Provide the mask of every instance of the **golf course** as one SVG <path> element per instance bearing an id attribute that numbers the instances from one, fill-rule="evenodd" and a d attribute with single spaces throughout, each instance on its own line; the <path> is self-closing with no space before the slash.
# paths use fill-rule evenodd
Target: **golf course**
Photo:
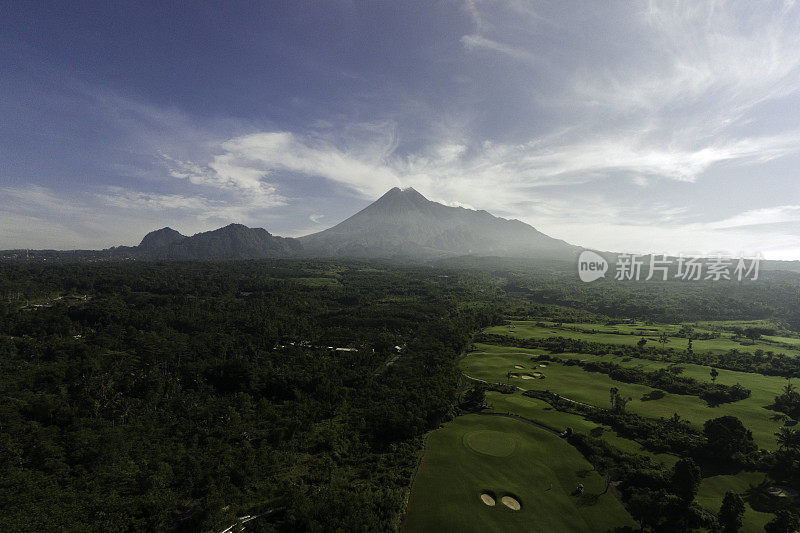
<path id="1" fill-rule="evenodd" d="M 402 531 L 608 531 L 628 526 L 636 529 L 643 525 L 630 510 L 636 499 L 627 502 L 604 469 L 596 454 L 585 457 L 588 441 L 608 454 L 642 462 L 647 470 L 662 472 L 661 479 L 669 479 L 682 456 L 678 450 L 656 449 L 621 429 L 597 420 L 597 413 L 614 413 L 647 421 L 674 421 L 699 440 L 708 420 L 740 420 L 755 448 L 766 454 L 782 448 L 776 434 L 795 422 L 771 406 L 790 381 L 783 376 L 719 368 L 697 363 L 706 359 L 721 360 L 729 354 L 783 359 L 800 356 L 800 338 L 778 334 L 745 339 L 742 328 L 767 328 L 763 323 L 716 322 L 691 325 L 628 323 L 622 324 L 560 323 L 537 320 L 508 320 L 505 324 L 487 327 L 458 362 L 465 388 L 481 389 L 482 404 L 476 409 L 468 410 L 428 435 L 402 524 Z M 714 522 L 727 492 L 743 498 L 742 531 L 762 531 L 781 504 L 796 496 L 780 488 L 777 482 L 751 464 L 747 467 L 703 467 L 691 504 L 699 517 Z M 602 353 L 569 352 L 531 346 L 545 338 L 550 345 L 564 339 L 581 341 Z M 665 391 L 655 384 L 615 380 L 612 375 L 635 376 L 642 382 L 665 376 L 695 388 Z M 688 390 L 741 390 L 740 397 L 717 402 Z M 615 347 L 627 347 L 625 353 L 616 353 Z"/>
<path id="2" fill-rule="evenodd" d="M 425 454 L 416 476 L 403 531 L 453 531 L 474 532 L 497 531 L 602 531 L 621 525 L 635 525 L 621 504 L 606 488 L 606 482 L 578 452 L 553 433 L 521 421 L 498 416 L 465 415 L 429 434 Z M 502 499 L 508 495 L 519 503 L 518 510 L 503 504 Z M 575 493 L 579 484 L 585 486 L 582 494 Z"/>

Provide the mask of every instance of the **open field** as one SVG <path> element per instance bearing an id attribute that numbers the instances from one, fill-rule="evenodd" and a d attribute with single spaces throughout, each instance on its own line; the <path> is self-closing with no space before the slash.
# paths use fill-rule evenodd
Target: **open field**
<path id="1" fill-rule="evenodd" d="M 480 531 L 605 531 L 615 527 L 636 525 L 612 493 L 604 493 L 605 481 L 575 449 L 555 435 L 520 421 L 505 418 L 479 415 L 465 415 L 429 434 L 424 455 L 416 477 L 402 529 L 407 532 Z M 520 509 L 515 511 L 503 505 L 500 501 L 504 495 L 510 495 L 520 502 Z M 583 495 L 572 494 L 580 482 L 586 487 Z M 490 495 L 495 505 L 486 505 L 481 498 L 482 494 Z"/>
<path id="2" fill-rule="evenodd" d="M 763 338 L 770 341 L 782 343 L 791 345 L 800 348 L 800 338 L 794 337 L 772 336 L 764 336 Z"/>
<path id="3" fill-rule="evenodd" d="M 523 396 L 518 392 L 510 395 L 489 391 L 486 396 L 493 412 L 512 412 L 559 430 L 571 427 L 575 432 L 587 434 L 599 427 L 603 427 L 601 438 L 621 451 L 646 455 L 656 462 L 662 462 L 668 469 L 673 467 L 679 457 L 668 454 L 658 454 L 645 450 L 636 442 L 619 436 L 611 429 L 585 419 L 579 415 L 557 411 L 544 402 L 536 399 Z M 734 475 L 719 475 L 708 477 L 702 481 L 696 500 L 703 508 L 712 513 L 718 513 L 725 492 L 730 491 L 744 494 L 753 487 L 763 484 L 768 479 L 764 473 L 754 472 L 741 472 Z M 763 525 L 774 517 L 770 513 L 760 512 L 753 509 L 745 498 L 745 513 L 743 519 L 742 531 L 763 531 Z"/>
<path id="4" fill-rule="evenodd" d="M 715 513 L 719 510 L 726 491 L 732 491 L 742 495 L 752 488 L 765 483 L 766 477 L 764 473 L 756 472 L 741 472 L 734 475 L 718 475 L 705 478 L 701 483 L 696 499 L 699 504 L 710 512 Z M 743 519 L 742 531 L 755 532 L 764 530 L 764 525 L 773 518 L 773 514 L 755 511 L 745 499 L 745 513 Z"/>
<path id="5" fill-rule="evenodd" d="M 506 382 L 508 372 L 521 373 L 526 371 L 513 368 L 517 365 L 524 366 L 528 371 L 541 370 L 545 379 L 522 379 L 511 376 L 510 383 L 528 390 L 548 390 L 577 401 L 604 407 L 610 406 L 610 388 L 615 387 L 619 389 L 622 396 L 632 398 L 626 409 L 648 417 L 670 417 L 675 413 L 699 426 L 709 419 L 727 415 L 737 416 L 753 433 L 754 440 L 765 449 L 777 448 L 774 434 L 783 424 L 781 416 L 765 407 L 770 404 L 784 383 L 783 379 L 745 373 L 726 372 L 723 384 L 738 377 L 743 386 L 753 389 L 751 398 L 710 408 L 700 397 L 666 393 L 664 397 L 657 400 L 647 400 L 641 399 L 656 390 L 648 386 L 619 382 L 604 374 L 586 371 L 577 366 L 566 366 L 556 362 L 550 363 L 546 369 L 534 365 L 530 358 L 535 351 L 518 352 L 514 349 L 510 352 L 473 352 L 461 360 L 461 368 L 468 376 L 492 382 Z M 584 359 L 598 357 L 583 355 Z M 722 381 L 723 371 L 719 373 Z"/>
<path id="6" fill-rule="evenodd" d="M 587 434 L 599 427 L 603 427 L 601 438 L 621 451 L 646 455 L 656 462 L 662 462 L 668 468 L 672 468 L 679 457 L 668 454 L 656 454 L 644 449 L 634 441 L 618 436 L 614 430 L 585 419 L 579 415 L 557 411 L 543 401 L 523 396 L 519 392 L 512 394 L 505 394 L 489 391 L 486 396 L 492 412 L 508 412 L 515 413 L 558 430 L 563 430 L 570 426 L 575 432 Z M 742 472 L 732 475 L 718 475 L 705 478 L 702 482 L 696 500 L 703 508 L 712 513 L 717 513 L 725 493 L 729 491 L 745 494 L 754 487 L 764 484 L 768 479 L 764 473 L 756 472 Z M 764 525 L 774 516 L 769 513 L 755 511 L 745 499 L 745 513 L 743 519 L 742 531 L 763 531 Z"/>
<path id="7" fill-rule="evenodd" d="M 673 336 L 681 327 L 676 325 L 650 326 L 636 326 L 624 325 L 606 326 L 599 324 L 588 324 L 582 323 L 559 325 L 551 323 L 541 326 L 535 324 L 543 322 L 523 321 L 511 321 L 508 325 L 496 326 L 485 329 L 486 333 L 509 335 L 520 339 L 535 338 L 561 337 L 598 343 L 635 346 L 643 336 L 648 340 L 648 345 L 684 351 L 687 347 L 689 339 Z M 800 356 L 800 340 L 796 349 L 763 341 L 750 341 L 740 342 L 733 339 L 731 334 L 723 332 L 719 338 L 704 340 L 693 340 L 693 350 L 698 353 L 720 354 L 735 349 L 741 352 L 753 353 L 757 350 L 768 351 L 789 356 Z M 658 336 L 665 333 L 669 336 L 666 343 L 658 342 Z M 798 340 L 793 338 L 776 337 L 784 342 Z M 709 331 L 698 327 L 697 332 Z"/>
<path id="8" fill-rule="evenodd" d="M 476 343 L 473 350 L 458 362 L 465 376 L 494 383 L 507 383 L 524 390 L 550 391 L 573 400 L 606 408 L 610 406 L 610 388 L 617 388 L 622 396 L 629 399 L 626 410 L 649 418 L 670 417 L 675 413 L 701 429 L 706 420 L 729 415 L 738 418 L 752 433 L 754 441 L 764 450 L 778 449 L 775 434 L 789 418 L 767 408 L 788 382 L 780 377 L 718 369 L 717 379 L 712 379 L 710 366 L 672 363 L 612 355 L 601 356 L 571 353 L 551 354 L 545 350 Z M 529 438 L 528 433 L 537 435 L 534 447 L 552 446 L 541 453 L 565 457 L 561 449 L 568 444 L 556 436 L 522 421 L 497 416 L 467 415 L 431 434 L 420 470 L 412 492 L 405 529 L 409 531 L 440 529 L 481 530 L 602 530 L 607 527 L 594 522 L 585 507 L 565 525 L 539 522 L 532 526 L 516 520 L 528 511 L 529 485 L 535 486 L 538 478 L 524 479 L 531 474 L 524 469 L 501 474 L 511 480 L 523 480 L 514 490 L 522 503 L 521 511 L 509 511 L 501 505 L 500 495 L 480 465 L 495 465 L 496 472 L 503 472 L 502 459 L 494 457 L 476 461 L 475 452 L 464 445 L 464 436 L 475 426 L 485 427 L 496 424 L 525 428 L 516 438 Z M 676 455 L 646 451 L 638 442 L 619 436 L 613 429 L 588 420 L 579 415 L 557 411 L 544 401 L 524 396 L 517 390 L 509 395 L 487 390 L 485 413 L 517 415 L 558 432 L 570 428 L 575 432 L 599 437 L 615 449 L 648 457 L 668 473 L 679 459 Z M 607 326 L 603 324 L 514 321 L 506 325 L 486 328 L 484 332 L 527 338 L 563 337 L 607 344 L 634 345 L 643 337 L 652 345 L 684 350 L 689 339 L 677 337 L 682 325 L 623 324 Z M 645 385 L 619 382 L 602 373 L 585 371 L 579 366 L 562 364 L 558 359 L 576 359 L 603 362 L 649 371 L 678 367 L 680 376 L 727 385 L 740 384 L 752 392 L 749 398 L 712 407 L 698 396 L 667 393 L 659 399 L 647 399 L 656 389 Z M 720 475 L 706 474 L 696 497 L 696 502 L 713 515 L 718 512 L 726 491 L 735 491 L 746 501 L 742 531 L 760 531 L 774 516 L 760 504 L 748 502 L 748 496 L 773 484 L 764 472 L 742 472 Z M 758 349 L 795 356 L 800 352 L 786 345 L 800 346 L 800 340 L 793 337 L 777 336 L 754 342 L 740 342 L 721 328 L 733 326 L 728 323 L 693 324 L 695 333 L 720 332 L 721 338 L 692 341 L 695 352 L 724 353 L 732 349 L 751 353 Z M 562 492 L 547 513 L 565 513 L 558 501 L 569 495 Z M 499 435 L 494 445 L 504 456 L 508 450 Z M 557 361 L 533 361 L 537 355 L 548 355 Z M 494 503 L 493 507 L 481 503 L 481 494 Z M 767 323 L 754 322 L 743 326 L 768 327 Z M 504 511 L 495 516 L 475 510 Z M 668 343 L 658 343 L 661 334 L 668 334 Z M 455 516 L 464 512 L 464 519 Z"/>
<path id="9" fill-rule="evenodd" d="M 512 394 L 503 394 L 498 392 L 488 391 L 486 397 L 491 411 L 501 413 L 513 413 L 535 421 L 559 431 L 563 431 L 568 427 L 579 433 L 589 434 L 594 430 L 596 434 L 598 428 L 602 428 L 601 438 L 610 444 L 623 451 L 645 455 L 657 462 L 661 462 L 671 468 L 678 459 L 677 456 L 660 453 L 656 454 L 642 448 L 640 444 L 632 440 L 619 436 L 612 428 L 587 420 L 579 415 L 556 410 L 544 401 L 524 396 L 519 391 Z"/>
<path id="10" fill-rule="evenodd" d="M 548 354 L 552 357 L 567 359 L 589 359 L 593 361 L 613 363 L 624 367 L 639 368 L 649 371 L 654 371 L 664 368 L 679 367 L 683 369 L 679 375 L 692 378 L 704 382 L 712 382 L 710 366 L 681 363 L 670 363 L 611 355 L 566 354 Z M 754 373 L 717 369 L 718 373 L 716 383 L 731 385 L 739 383 L 751 390 L 751 396 L 747 401 L 755 400 L 766 405 L 771 404 L 776 396 L 787 383 L 787 379 L 777 376 L 768 376 Z M 488 353 L 507 353 L 510 349 L 517 353 L 517 348 L 478 344 L 478 350 Z M 535 350 L 520 352 L 535 355 L 543 352 Z M 526 367 L 532 367 L 530 363 Z"/>

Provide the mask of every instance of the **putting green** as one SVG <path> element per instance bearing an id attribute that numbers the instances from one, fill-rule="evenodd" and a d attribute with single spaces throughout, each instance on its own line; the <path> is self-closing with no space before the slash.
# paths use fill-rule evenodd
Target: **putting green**
<path id="1" fill-rule="evenodd" d="M 465 445 L 472 450 L 478 453 L 498 457 L 508 457 L 515 451 L 517 443 L 514 436 L 504 433 L 496 431 L 481 430 L 464 434 L 463 440 Z"/>

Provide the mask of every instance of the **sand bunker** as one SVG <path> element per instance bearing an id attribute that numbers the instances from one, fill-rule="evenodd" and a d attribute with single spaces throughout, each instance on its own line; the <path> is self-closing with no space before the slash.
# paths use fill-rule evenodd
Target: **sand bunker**
<path id="1" fill-rule="evenodd" d="M 521 510 L 521 505 L 519 501 L 515 498 L 511 496 L 506 495 L 501 498 L 501 502 L 507 507 L 512 510 L 517 511 Z"/>
<path id="2" fill-rule="evenodd" d="M 793 490 L 784 488 L 778 487 L 772 487 L 768 489 L 768 493 L 773 496 L 778 497 L 784 498 L 796 495 Z"/>
<path id="3" fill-rule="evenodd" d="M 488 506 L 495 506 L 496 502 L 494 497 L 493 494 L 489 493 L 481 493 L 480 497 L 483 503 Z"/>
<path id="4" fill-rule="evenodd" d="M 535 376 L 533 375 L 528 374 L 524 374 L 520 376 L 521 378 L 526 380 L 535 379 Z"/>
<path id="5" fill-rule="evenodd" d="M 519 369 L 523 369 L 525 368 L 521 365 L 514 365 L 514 368 Z"/>
<path id="6" fill-rule="evenodd" d="M 545 368 L 548 366 L 545 364 L 539 364 L 539 367 Z"/>
<path id="7" fill-rule="evenodd" d="M 542 376 L 543 375 L 539 372 L 533 372 L 532 375 L 537 378 L 541 378 Z"/>

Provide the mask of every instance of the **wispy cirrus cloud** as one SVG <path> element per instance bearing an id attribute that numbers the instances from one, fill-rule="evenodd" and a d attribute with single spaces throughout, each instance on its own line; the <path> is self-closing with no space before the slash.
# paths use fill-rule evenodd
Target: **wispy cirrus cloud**
<path id="1" fill-rule="evenodd" d="M 766 6 L 743 2 L 650 2 L 644 5 L 626 6 L 613 25 L 588 15 L 592 24 L 601 23 L 610 37 L 598 34 L 579 39 L 567 29 L 560 37 L 572 45 L 572 54 L 561 63 L 553 62 L 551 22 L 538 9 L 517 1 L 491 2 L 465 2 L 477 32 L 461 37 L 469 51 L 481 47 L 502 51 L 514 59 L 539 53 L 552 57 L 547 64 L 531 68 L 532 77 L 562 80 L 535 94 L 536 103 L 559 109 L 569 134 L 560 137 L 556 148 L 547 154 L 531 149 L 524 155 L 545 164 L 544 174 L 573 169 L 578 172 L 621 170 L 684 181 L 694 181 L 714 164 L 726 161 L 761 162 L 795 152 L 800 131 L 790 124 L 781 131 L 764 132 L 753 121 L 752 113 L 760 106 L 800 92 L 800 11 L 790 2 L 771 2 Z M 493 46 L 499 42 L 496 35 L 515 42 L 514 47 Z M 609 45 L 616 36 L 631 44 L 623 48 Z M 528 49 L 515 43 L 529 43 Z"/>
<path id="2" fill-rule="evenodd" d="M 490 39 L 478 34 L 469 34 L 461 37 L 460 42 L 469 50 L 484 49 L 500 53 L 519 60 L 531 62 L 536 60 L 536 56 L 529 51 L 506 44 Z"/>
<path id="3" fill-rule="evenodd" d="M 285 205 L 285 198 L 278 193 L 275 185 L 265 180 L 268 172 L 256 165 L 243 154 L 228 149 L 224 154 L 213 156 L 212 160 L 204 164 L 180 160 L 163 153 L 160 153 L 171 177 L 187 181 L 201 189 L 221 191 L 231 195 L 241 203 L 251 203 L 266 207 Z M 228 143 L 223 143 L 221 147 L 226 150 Z"/>
<path id="4" fill-rule="evenodd" d="M 180 224 L 184 232 L 236 221 L 294 235 L 335 223 L 393 186 L 413 186 L 435 201 L 487 210 L 526 221 L 555 236 L 586 245 L 615 249 L 670 248 L 682 240 L 689 247 L 707 251 L 712 243 L 770 243 L 800 253 L 791 236 L 800 192 L 796 186 L 796 167 L 800 162 L 800 135 L 796 110 L 800 105 L 800 11 L 794 2 L 768 1 L 757 4 L 737 0 L 586 4 L 577 8 L 558 2 L 527 2 L 523 0 L 466 0 L 429 12 L 417 35 L 389 31 L 379 39 L 359 43 L 331 28 L 330 43 L 342 37 L 348 46 L 347 68 L 331 67 L 328 47 L 293 48 L 303 61 L 266 62 L 235 85 L 243 92 L 232 95 L 227 79 L 209 98 L 189 94 L 185 103 L 168 91 L 148 103 L 145 89 L 117 94 L 89 83 L 67 83 L 63 71 L 53 71 L 50 85 L 61 88 L 61 94 L 35 94 L 42 127 L 33 126 L 20 150 L 35 142 L 26 176 L 8 175 L 9 182 L 44 185 L 6 188 L 0 211 L 16 221 L 26 217 L 50 231 L 60 222 L 45 212 L 64 209 L 84 234 L 107 235 L 111 210 L 127 221 L 117 232 L 130 240 L 134 226 Z M 19 121 L 2 132 L 10 137 L 27 124 L 32 113 L 14 113 L 30 104 L 16 90 L 4 95 L 15 101 L 2 109 Z M 56 157 L 50 168 L 39 160 L 55 146 L 75 160 L 69 169 Z M 49 138 L 50 116 L 61 116 L 60 142 Z M 37 78 L 29 86 L 42 93 L 48 87 Z M 52 175 L 39 180 L 40 166 Z M 211 106 L 198 113 L 198 100 Z M 73 136 L 77 117 L 83 128 Z M 258 54 L 254 64 L 271 54 Z"/>
<path id="5" fill-rule="evenodd" d="M 283 171 L 297 177 L 318 177 L 340 184 L 368 198 L 375 198 L 393 186 L 413 186 L 423 191 L 432 198 L 447 203 L 465 203 L 514 214 L 516 205 L 527 205 L 529 197 L 542 187 L 580 184 L 602 178 L 611 172 L 629 176 L 663 178 L 691 182 L 714 164 L 729 161 L 741 163 L 764 162 L 796 151 L 800 135 L 788 135 L 784 137 L 741 139 L 735 142 L 713 144 L 698 150 L 683 150 L 667 146 L 658 148 L 638 144 L 629 139 L 606 139 L 573 144 L 560 144 L 557 139 L 516 144 L 486 142 L 474 147 L 448 142 L 427 148 L 424 152 L 400 155 L 362 146 L 345 150 L 333 144 L 286 132 L 263 132 L 235 138 L 221 144 L 223 152 L 204 165 L 181 162 L 181 170 L 172 171 L 173 176 L 206 186 L 250 191 L 278 204 L 281 200 L 274 187 L 262 180 Z"/>
<path id="6" fill-rule="evenodd" d="M 800 223 L 800 205 L 786 205 L 780 206 L 750 210 L 744 212 L 726 219 L 710 223 L 709 226 L 719 229 L 732 229 L 746 227 L 791 223 Z"/>

